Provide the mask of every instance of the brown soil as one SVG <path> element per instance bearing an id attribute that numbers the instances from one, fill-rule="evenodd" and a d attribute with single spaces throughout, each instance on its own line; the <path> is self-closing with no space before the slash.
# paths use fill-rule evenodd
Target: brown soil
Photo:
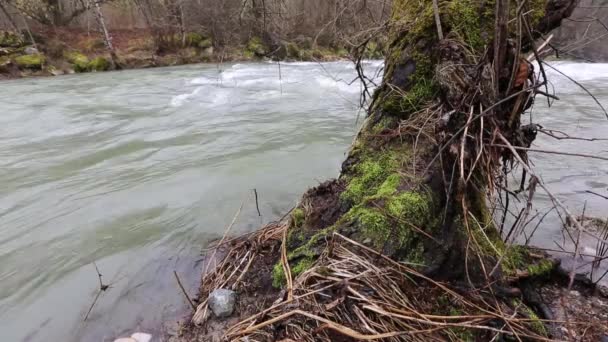
<path id="1" fill-rule="evenodd" d="M 340 203 L 340 195 L 345 189 L 345 183 L 341 180 L 333 179 L 320 184 L 316 187 L 310 189 L 304 194 L 302 202 L 306 217 L 306 224 L 305 229 L 318 230 L 328 227 L 334 224 L 346 211 Z"/>

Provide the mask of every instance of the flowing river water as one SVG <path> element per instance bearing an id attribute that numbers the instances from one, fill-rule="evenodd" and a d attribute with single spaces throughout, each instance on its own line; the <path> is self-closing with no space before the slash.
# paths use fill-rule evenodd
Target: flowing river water
<path id="1" fill-rule="evenodd" d="M 9 81 L 0 84 L 0 341 L 109 341 L 121 334 L 142 330 L 160 333 L 188 309 L 172 274 L 177 271 L 189 293 L 195 294 L 200 271 L 200 250 L 211 240 L 219 237 L 243 201 L 243 210 L 232 232 L 236 234 L 256 229 L 263 223 L 280 217 L 294 205 L 305 189 L 337 174 L 363 114 L 358 111 L 360 84 L 352 81 L 356 70 L 347 62 L 328 63 L 274 63 L 202 65 Z M 544 180 L 572 210 L 580 210 L 586 202 L 587 215 L 606 216 L 608 201 L 585 190 L 608 194 L 608 162 L 536 153 L 531 156 Z M 608 120 L 584 91 L 556 73 L 550 73 L 557 95 L 561 97 L 549 111 L 545 102 L 539 100 L 534 110 L 534 120 L 547 128 L 560 129 L 576 136 L 607 138 Z M 603 104 L 608 104 L 608 65 L 561 62 L 554 64 L 589 88 Z M 534 147 L 608 156 L 607 141 L 554 140 L 540 135 Z M 555 249 L 554 240 L 561 239 L 559 218 L 548 215 L 534 238 L 534 244 Z M 100 286 L 94 262 L 111 288 L 100 296 L 86 322 L 83 320 Z M 382 66 L 379 61 L 364 64 L 370 76 Z M 258 216 L 252 191 L 257 189 L 262 217 Z M 549 202 L 539 193 L 537 209 L 545 209 Z"/>

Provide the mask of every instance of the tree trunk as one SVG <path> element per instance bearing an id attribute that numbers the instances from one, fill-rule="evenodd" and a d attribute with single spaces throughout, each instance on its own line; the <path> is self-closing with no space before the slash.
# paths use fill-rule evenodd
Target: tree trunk
<path id="1" fill-rule="evenodd" d="M 228 339 L 321 341 L 350 340 L 425 341 L 547 340 L 550 335 L 532 307 L 536 304 L 521 279 L 526 272 L 529 280 L 550 273 L 555 265 L 549 260 L 535 258 L 524 248 L 511 246 L 512 238 L 504 242 L 487 203 L 514 163 L 527 157 L 506 146 L 529 146 L 535 135 L 532 129 L 521 125 L 520 116 L 530 105 L 544 80 L 531 71 L 533 64 L 521 57 L 524 47 L 533 45 L 534 37 L 559 25 L 556 13 L 567 17 L 575 0 L 535 0 L 524 2 L 465 0 L 434 1 L 394 0 L 391 24 L 391 36 L 382 84 L 376 89 L 368 115 L 342 167 L 341 176 L 307 191 L 287 222 L 272 223 L 254 235 L 245 237 L 233 246 L 219 268 L 202 280 L 200 303 L 192 321 L 201 325 L 209 316 L 207 297 L 217 286 L 238 289 L 256 303 L 272 277 L 273 287 L 283 287 L 276 300 L 263 299 L 272 306 L 243 319 L 225 333 Z"/>
<path id="2" fill-rule="evenodd" d="M 95 9 L 98 22 L 104 36 L 104 40 L 106 47 L 110 53 L 112 65 L 112 69 L 120 69 L 120 65 L 119 65 L 117 56 L 116 55 L 112 41 L 112 37 L 108 31 L 100 4 L 100 0 L 95 0 Z"/>
<path id="3" fill-rule="evenodd" d="M 376 90 L 369 114 L 343 166 L 340 180 L 323 184 L 307 193 L 295 213 L 289 239 L 290 260 L 295 266 L 315 254 L 315 242 L 320 232 L 336 231 L 368 245 L 397 260 L 417 264 L 422 272 L 436 279 L 464 281 L 470 284 L 491 283 L 500 289 L 506 277 L 515 273 L 519 261 L 500 235 L 487 204 L 506 165 L 514 160 L 509 151 L 492 145 L 502 136 L 515 146 L 530 146 L 526 128 L 520 125 L 520 116 L 530 104 L 540 83 L 528 71 L 514 81 L 515 74 L 531 69 L 531 64 L 520 59 L 521 46 L 530 46 L 532 36 L 517 36 L 514 27 L 507 24 L 515 12 L 508 9 L 523 6 L 525 14 L 521 18 L 529 23 L 537 35 L 558 26 L 561 19 L 571 13 L 575 0 L 535 0 L 526 4 L 498 0 L 494 3 L 474 0 L 454 0 L 441 4 L 438 23 L 430 1 L 395 0 L 390 49 L 387 55 L 383 82 Z M 439 40 L 437 27 L 442 27 L 443 39 Z"/>

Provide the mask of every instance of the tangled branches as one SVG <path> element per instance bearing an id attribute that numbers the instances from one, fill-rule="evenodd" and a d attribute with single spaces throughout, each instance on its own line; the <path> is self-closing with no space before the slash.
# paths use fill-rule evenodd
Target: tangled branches
<path id="1" fill-rule="evenodd" d="M 540 321 L 517 301 L 507 304 L 496 300 L 490 291 L 470 291 L 430 279 L 409 266 L 395 261 L 355 241 L 336 233 L 327 244 L 323 254 L 311 268 L 297 278 L 293 285 L 293 297 L 278 301 L 270 307 L 235 324 L 226 331 L 224 338 L 231 341 L 255 340 L 264 341 L 288 339 L 296 341 L 333 341 L 339 338 L 349 340 L 428 341 L 461 340 L 471 336 L 469 330 L 479 330 L 486 340 L 502 336 L 548 340 L 538 330 Z M 266 236 L 276 236 L 279 228 L 271 227 L 263 230 Z M 236 258 L 229 258 L 233 266 L 244 263 Z M 220 279 L 218 272 L 205 279 Z"/>

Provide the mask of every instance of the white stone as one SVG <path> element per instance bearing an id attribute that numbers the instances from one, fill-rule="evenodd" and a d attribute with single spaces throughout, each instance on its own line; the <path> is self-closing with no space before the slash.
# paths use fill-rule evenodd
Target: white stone
<path id="1" fill-rule="evenodd" d="M 40 54 L 39 53 L 39 51 L 35 47 L 29 46 L 25 48 L 24 52 L 28 55 Z"/>
<path id="2" fill-rule="evenodd" d="M 216 317 L 221 318 L 228 317 L 233 313 L 236 302 L 236 292 L 226 289 L 215 289 L 209 296 L 209 307 Z"/>
<path id="3" fill-rule="evenodd" d="M 131 336 L 135 341 L 140 342 L 150 342 L 152 338 L 152 335 L 145 333 L 138 332 L 131 335 Z"/>

